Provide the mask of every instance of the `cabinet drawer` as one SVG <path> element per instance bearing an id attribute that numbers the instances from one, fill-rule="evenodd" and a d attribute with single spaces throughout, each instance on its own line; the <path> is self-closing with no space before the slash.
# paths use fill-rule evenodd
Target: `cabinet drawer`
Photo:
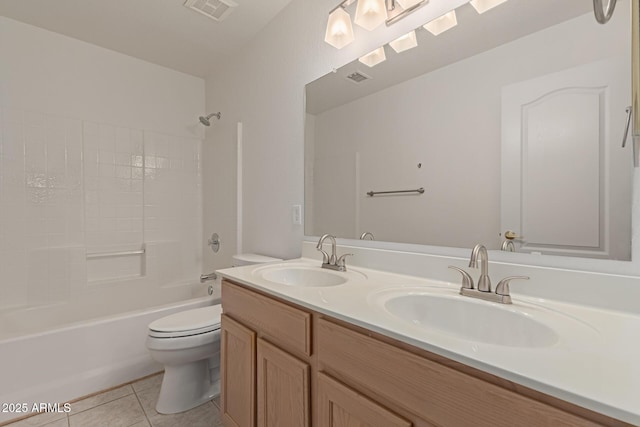
<path id="1" fill-rule="evenodd" d="M 395 405 L 431 423 L 449 426 L 548 426 L 552 425 L 573 426 L 593 426 L 598 425 L 587 420 L 453 369 L 320 318 L 317 324 L 317 340 L 319 368 L 324 367 L 357 389 Z"/>
<path id="2" fill-rule="evenodd" d="M 412 427 L 412 423 L 396 415 L 354 390 L 347 387 L 323 373 L 319 373 L 317 391 L 319 425 L 325 427 L 359 426 L 382 427 Z"/>
<path id="3" fill-rule="evenodd" d="M 222 304 L 224 313 L 242 322 L 256 331 L 262 336 L 267 336 L 270 341 L 289 351 L 311 356 L 311 314 L 297 308 L 224 280 L 222 284 Z"/>

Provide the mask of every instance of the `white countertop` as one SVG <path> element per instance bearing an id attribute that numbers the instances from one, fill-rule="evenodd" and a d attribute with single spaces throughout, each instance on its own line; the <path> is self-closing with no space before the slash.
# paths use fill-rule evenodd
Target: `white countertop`
<path id="1" fill-rule="evenodd" d="M 513 305 L 504 305 L 472 299 L 476 303 L 494 305 L 496 310 L 513 310 L 524 316 L 530 317 L 556 331 L 560 339 L 550 345 L 538 347 L 503 346 L 473 341 L 436 328 L 425 328 L 399 318 L 385 310 L 384 302 L 392 295 L 425 293 L 447 298 L 469 298 L 458 295 L 459 284 L 357 267 L 349 267 L 347 273 L 333 272 L 348 279 L 345 284 L 325 287 L 291 286 L 265 280 L 262 275 L 266 270 L 288 266 L 319 268 L 319 261 L 302 258 L 284 262 L 224 269 L 217 272 L 223 277 L 319 312 L 371 330 L 575 404 L 635 425 L 640 425 L 640 315 L 525 296 L 512 292 Z M 486 328 L 498 328 L 502 325 L 488 324 Z"/>

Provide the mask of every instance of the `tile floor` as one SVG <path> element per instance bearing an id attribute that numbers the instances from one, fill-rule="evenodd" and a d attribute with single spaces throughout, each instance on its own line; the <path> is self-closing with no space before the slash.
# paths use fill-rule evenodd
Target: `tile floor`
<path id="1" fill-rule="evenodd" d="M 169 415 L 158 414 L 155 410 L 155 403 L 158 396 L 162 379 L 162 373 L 107 391 L 71 404 L 71 410 L 70 414 L 46 413 L 38 415 L 7 425 L 6 427 L 184 427 L 223 427 L 220 415 L 218 398 L 204 404 L 184 413 Z"/>

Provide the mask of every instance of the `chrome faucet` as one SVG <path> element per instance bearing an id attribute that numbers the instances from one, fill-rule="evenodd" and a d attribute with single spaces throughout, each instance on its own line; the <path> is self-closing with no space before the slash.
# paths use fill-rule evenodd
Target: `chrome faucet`
<path id="1" fill-rule="evenodd" d="M 513 242 L 513 240 L 504 240 L 501 246 L 501 250 L 503 251 L 516 252 L 515 246 Z"/>
<path id="2" fill-rule="evenodd" d="M 485 245 L 478 244 L 473 248 L 472 253 L 470 258 L 469 267 L 474 268 L 478 268 L 478 258 L 481 262 L 481 274 L 478 283 L 477 290 L 481 292 L 491 292 L 491 282 L 488 273 L 488 256 L 487 251 Z"/>
<path id="3" fill-rule="evenodd" d="M 213 273 L 206 274 L 202 274 L 200 277 L 200 283 L 204 283 L 208 281 L 216 280 L 217 279 L 217 275 L 214 271 Z"/>
<path id="4" fill-rule="evenodd" d="M 340 271 L 346 271 L 346 264 L 345 259 L 347 256 L 351 256 L 354 254 L 344 254 L 337 258 L 336 249 L 336 241 L 335 237 L 329 234 L 324 234 L 320 238 L 316 248 L 319 251 L 323 254 L 322 268 L 326 268 L 335 270 Z M 330 239 L 331 243 L 331 256 L 325 251 L 323 249 L 323 244 L 326 239 Z"/>
<path id="5" fill-rule="evenodd" d="M 360 240 L 375 240 L 374 235 L 370 232 L 365 232 L 360 236 Z"/>
<path id="6" fill-rule="evenodd" d="M 316 248 L 318 250 L 323 254 L 323 264 L 335 264 L 336 256 L 336 241 L 335 237 L 329 234 L 323 234 L 320 238 Z M 325 239 L 330 239 L 332 247 L 332 253 L 330 257 L 323 249 L 322 250 Z"/>
<path id="7" fill-rule="evenodd" d="M 511 280 L 518 279 L 529 280 L 528 276 L 512 276 L 502 279 L 497 286 L 495 292 L 491 292 L 491 282 L 488 273 L 488 254 L 485 246 L 478 244 L 473 249 L 468 267 L 477 268 L 478 260 L 480 260 L 481 266 L 481 272 L 477 288 L 475 289 L 472 277 L 467 272 L 460 268 L 453 266 L 448 267 L 462 273 L 462 285 L 459 293 L 462 295 L 505 304 L 511 304 L 512 302 L 510 295 L 509 283 Z"/>

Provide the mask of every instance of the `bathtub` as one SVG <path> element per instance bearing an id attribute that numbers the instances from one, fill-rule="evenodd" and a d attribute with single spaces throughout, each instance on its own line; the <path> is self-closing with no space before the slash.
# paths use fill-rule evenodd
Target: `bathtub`
<path id="1" fill-rule="evenodd" d="M 147 326 L 153 320 L 179 311 L 211 305 L 220 302 L 220 284 L 214 284 L 214 294 L 210 296 L 206 292 L 209 285 L 189 283 L 171 286 L 142 298 L 133 298 L 136 292 L 129 290 L 125 299 L 120 297 L 116 304 L 108 298 L 119 293 L 98 291 L 79 300 L 20 310 L 6 310 L 0 313 L 0 406 L 0 423 L 29 414 L 7 410 L 6 404 L 19 404 L 32 408 L 34 403 L 62 403 L 160 371 L 163 367 L 151 359 L 146 348 Z M 149 308 L 138 308 L 140 304 L 153 305 Z M 112 312 L 116 309 L 120 314 L 108 314 L 107 310 Z"/>

